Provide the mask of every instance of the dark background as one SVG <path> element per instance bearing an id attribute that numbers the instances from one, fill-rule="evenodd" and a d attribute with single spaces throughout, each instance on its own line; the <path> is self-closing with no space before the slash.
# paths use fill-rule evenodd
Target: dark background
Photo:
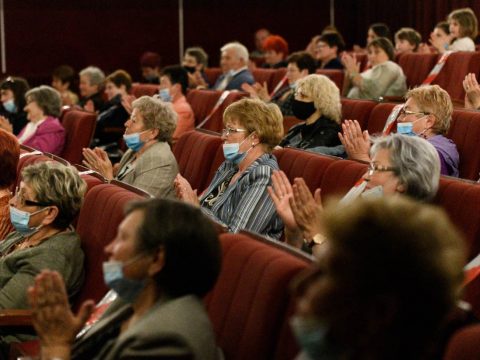
<path id="1" fill-rule="evenodd" d="M 35 79 L 47 79 L 53 68 L 61 64 L 71 64 L 77 71 L 90 64 L 98 65 L 108 73 L 118 68 L 127 69 L 137 80 L 139 75 L 138 60 L 142 52 L 149 50 L 159 52 L 163 58 L 163 65 L 179 63 L 178 32 L 178 5 L 176 0 L 46 0 L 4 0 L 5 14 L 7 73 Z M 292 51 L 303 49 L 312 37 L 329 24 L 329 0 L 246 0 L 238 1 L 216 0 L 184 0 L 184 46 L 201 45 L 210 55 L 210 66 L 218 66 L 219 47 L 228 41 L 237 40 L 245 44 L 249 49 L 253 48 L 253 34 L 259 27 L 265 27 L 285 37 Z M 435 24 L 456 8 L 470 6 L 480 18 L 480 1 L 414 0 L 335 0 L 335 24 L 349 45 L 357 44 L 364 45 L 367 28 L 370 23 L 382 21 L 388 23 L 393 32 L 404 26 L 415 27 L 426 40 Z"/>

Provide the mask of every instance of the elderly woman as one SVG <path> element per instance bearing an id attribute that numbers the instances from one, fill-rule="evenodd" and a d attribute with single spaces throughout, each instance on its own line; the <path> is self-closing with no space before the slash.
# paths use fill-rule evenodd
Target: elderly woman
<path id="1" fill-rule="evenodd" d="M 0 128 L 1 128 L 18 135 L 27 123 L 27 115 L 24 109 L 26 104 L 25 99 L 25 93 L 29 90 L 29 86 L 26 80 L 22 78 L 9 76 L 0 83 L 0 100 L 2 104 L 2 110 L 0 110 Z"/>
<path id="2" fill-rule="evenodd" d="M 329 240 L 318 264 L 300 276 L 296 283 L 297 306 L 291 325 L 302 351 L 300 359 L 424 359 L 431 358 L 431 350 L 438 346 L 438 334 L 459 297 L 465 259 L 464 243 L 443 210 L 401 198 L 359 200 L 348 207 L 329 208 L 324 215 L 324 228 Z"/>
<path id="3" fill-rule="evenodd" d="M 197 206 L 201 206 L 204 211 L 217 221 L 223 223 L 232 232 L 237 232 L 242 229 L 250 230 L 278 240 L 281 236 L 283 225 L 275 210 L 274 205 L 267 192 L 267 187 L 271 182 L 270 178 L 273 171 L 278 169 L 277 159 L 270 153 L 279 142 L 283 133 L 283 121 L 281 113 L 277 106 L 273 104 L 266 104 L 260 100 L 248 99 L 243 99 L 228 106 L 225 111 L 223 119 L 225 126 L 222 136 L 224 141 L 223 150 L 226 161 L 220 166 L 208 188 L 204 191 L 199 199 L 185 178 L 178 175 L 175 184 L 178 197 Z"/>
<path id="4" fill-rule="evenodd" d="M 264 68 L 272 68 L 274 69 L 288 66 L 285 60 L 288 55 L 289 51 L 288 44 L 286 40 L 282 37 L 278 35 L 270 35 L 264 40 L 263 44 L 265 63 L 261 65 Z"/>
<path id="5" fill-rule="evenodd" d="M 316 67 L 315 59 L 308 52 L 294 52 L 287 59 L 287 70 L 286 75 L 288 83 L 273 94 L 269 94 L 266 82 L 262 85 L 258 83 L 251 85 L 245 83 L 241 86 L 243 90 L 249 93 L 251 98 L 259 98 L 264 101 L 274 103 L 279 106 L 281 111 L 284 116 L 294 116 L 292 108 L 294 100 L 295 90 L 297 86 L 297 82 L 310 74 L 315 73 Z"/>
<path id="6" fill-rule="evenodd" d="M 346 205 L 359 196 L 368 197 L 391 196 L 399 194 L 406 195 L 420 201 L 429 201 L 433 199 L 438 189 L 440 174 L 440 164 L 438 154 L 434 147 L 422 138 L 396 134 L 375 139 L 370 151 L 371 161 L 368 169 L 364 175 L 362 180 L 345 195 L 341 202 Z M 325 241 L 322 229 L 320 225 L 323 211 L 319 188 L 313 197 L 303 179 L 296 178 L 293 187 L 283 172 L 275 172 L 272 178 L 272 186 L 269 191 L 277 210 L 285 225 L 286 240 L 292 245 L 301 248 L 304 242 L 316 254 L 320 251 Z"/>
<path id="7" fill-rule="evenodd" d="M 113 302 L 100 320 L 77 340 L 76 335 L 83 326 L 93 307 L 91 301 L 84 304 L 77 315 L 73 315 L 66 299 L 61 277 L 56 273 L 47 271 L 38 276 L 34 288 L 29 289 L 29 297 L 34 313 L 34 326 L 40 337 L 42 358 L 49 359 L 146 359 L 192 359 L 215 360 L 219 358 L 215 342 L 215 336 L 201 298 L 213 288 L 220 270 L 221 252 L 217 234 L 211 223 L 198 209 L 179 202 L 156 199 L 132 204 L 118 230 L 117 237 L 104 249 L 110 260 L 103 264 L 105 283 L 118 293 L 118 299 Z"/>
<path id="8" fill-rule="evenodd" d="M 23 180 L 17 189 L 15 195 L 10 201 L 10 220 L 16 231 L 9 234 L 0 245 L 0 308 L 27 308 L 26 289 L 34 283 L 34 277 L 44 269 L 57 270 L 66 279 L 67 291 L 70 296 L 76 293 L 79 289 L 83 279 L 83 252 L 80 246 L 80 237 L 69 226 L 79 212 L 86 189 L 86 184 L 80 177 L 75 168 L 52 162 L 44 162 L 26 167 L 22 173 Z"/>
<path id="9" fill-rule="evenodd" d="M 400 112 L 398 117 L 397 132 L 409 135 L 419 136 L 424 138 L 434 146 L 438 153 L 441 167 L 441 174 L 458 177 L 459 155 L 455 143 L 451 140 L 445 137 L 449 129 L 453 110 L 453 106 L 449 94 L 437 85 L 429 85 L 415 88 L 409 91 L 406 96 L 406 103 Z M 367 131 L 362 132 L 358 123 L 348 120 L 342 125 L 344 134 L 339 134 L 341 140 L 350 158 L 357 160 L 369 161 L 370 159 L 368 154 L 370 146 L 369 136 Z"/>
<path id="10" fill-rule="evenodd" d="M 343 54 L 342 61 L 345 67 L 348 80 L 347 89 L 348 89 L 347 98 L 374 99 L 386 96 L 403 96 L 407 89 L 406 82 L 406 78 L 400 66 L 394 62 L 395 55 L 393 46 L 390 40 L 386 38 L 376 38 L 367 44 L 369 62 L 372 67 L 364 72 L 360 73 L 360 64 L 357 63 L 355 55 Z"/>
<path id="11" fill-rule="evenodd" d="M 13 185 L 15 184 L 16 178 L 17 167 L 20 153 L 20 149 L 18 141 L 14 135 L 0 129 L 0 211 L 0 241 L 2 241 L 8 234 L 14 230 L 14 229 L 10 221 L 10 216 L 9 203 L 11 196 L 11 190 Z"/>
<path id="12" fill-rule="evenodd" d="M 298 81 L 297 86 L 292 104 L 292 109 L 294 116 L 306 122 L 292 127 L 279 145 L 283 147 L 288 146 L 333 155 L 342 155 L 344 151 L 337 134 L 340 130 L 341 112 L 340 94 L 337 87 L 327 76 L 312 74 Z"/>
<path id="13" fill-rule="evenodd" d="M 108 180 L 116 179 L 137 187 L 156 197 L 174 197 L 173 181 L 178 172 L 178 166 L 169 144 L 176 126 L 177 116 L 170 104 L 155 98 L 143 96 L 133 102 L 133 111 L 131 117 L 125 124 L 126 128 L 124 136 L 125 143 L 129 149 L 122 157 L 119 165 L 114 167 L 110 161 L 106 152 L 99 148 L 91 149 L 85 148 L 83 152 L 84 158 L 84 165 L 100 173 Z"/>
<path id="14" fill-rule="evenodd" d="M 105 79 L 105 75 L 103 71 L 97 67 L 89 66 L 79 72 L 79 90 L 81 98 L 80 97 L 79 105 L 88 111 L 95 112 L 102 112 L 105 108 L 105 103 L 102 92 L 103 90 Z"/>

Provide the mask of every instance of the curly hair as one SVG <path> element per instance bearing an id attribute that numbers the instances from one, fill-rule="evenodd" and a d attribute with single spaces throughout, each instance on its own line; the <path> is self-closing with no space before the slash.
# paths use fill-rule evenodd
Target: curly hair
<path id="1" fill-rule="evenodd" d="M 144 124 L 146 129 L 159 129 L 159 134 L 156 140 L 170 143 L 177 124 L 177 114 L 170 103 L 166 103 L 157 98 L 147 96 L 143 96 L 132 102 L 133 109 L 137 109 L 143 117 Z"/>
<path id="2" fill-rule="evenodd" d="M 41 108 L 45 115 L 52 116 L 57 118 L 61 115 L 62 100 L 59 92 L 53 88 L 45 85 L 41 85 L 26 92 L 25 97 L 28 101 L 26 102 L 33 101 Z"/>

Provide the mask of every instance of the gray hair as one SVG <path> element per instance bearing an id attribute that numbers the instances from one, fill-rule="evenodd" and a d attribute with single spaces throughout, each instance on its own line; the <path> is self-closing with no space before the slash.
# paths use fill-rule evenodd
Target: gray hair
<path id="1" fill-rule="evenodd" d="M 98 86 L 102 86 L 104 83 L 105 79 L 105 75 L 103 71 L 97 67 L 93 66 L 90 66 L 80 71 L 79 74 L 81 76 L 86 76 L 89 78 L 89 82 L 91 86 L 97 85 Z"/>
<path id="2" fill-rule="evenodd" d="M 405 186 L 405 194 L 415 199 L 429 201 L 435 196 L 439 186 L 440 170 L 440 161 L 438 153 L 432 144 L 422 138 L 413 136 L 409 136 L 398 134 L 393 134 L 385 137 L 380 137 L 374 140 L 371 150 L 371 158 L 381 149 L 389 150 L 390 161 L 392 166 L 397 168 L 396 174 L 399 179 L 401 184 Z"/>
<path id="3" fill-rule="evenodd" d="M 132 102 L 133 109 L 137 109 L 143 117 L 146 130 L 147 129 L 159 129 L 159 134 L 156 140 L 160 141 L 171 142 L 172 136 L 176 128 L 178 115 L 173 109 L 171 103 L 167 103 L 157 98 L 147 96 L 143 96 Z"/>
<path id="4" fill-rule="evenodd" d="M 80 210 L 87 187 L 86 183 L 80 176 L 77 170 L 72 166 L 68 166 L 52 161 L 42 162 L 28 166 L 22 172 L 23 182 L 27 184 L 32 190 L 35 196 L 35 200 L 42 203 L 54 205 L 58 208 L 59 212 L 52 225 L 56 228 L 63 229 L 67 227 L 74 219 Z"/>
<path id="5" fill-rule="evenodd" d="M 57 118 L 61 115 L 62 100 L 59 92 L 53 88 L 45 85 L 41 85 L 26 92 L 25 96 L 26 102 L 33 101 L 41 108 L 45 115 L 52 116 Z"/>
<path id="6" fill-rule="evenodd" d="M 235 53 L 238 58 L 244 60 L 245 64 L 248 64 L 249 58 L 249 54 L 247 48 L 242 44 L 238 42 L 231 42 L 226 44 L 221 48 L 221 52 L 228 51 L 226 50 L 233 49 Z"/>

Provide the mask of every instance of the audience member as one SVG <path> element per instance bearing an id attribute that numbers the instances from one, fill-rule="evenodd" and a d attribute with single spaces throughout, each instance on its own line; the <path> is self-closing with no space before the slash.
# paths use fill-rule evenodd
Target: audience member
<path id="1" fill-rule="evenodd" d="M 16 135 L 18 135 L 28 122 L 27 115 L 24 109 L 26 104 L 25 97 L 25 93 L 29 90 L 29 86 L 26 80 L 22 78 L 9 76 L 0 83 L 0 99 L 2 106 L 0 110 L 0 128 L 6 129 Z"/>
<path id="2" fill-rule="evenodd" d="M 16 181 L 17 167 L 20 154 L 20 149 L 18 141 L 14 135 L 0 129 L 0 211 L 0 241 L 4 240 L 6 236 L 14 230 L 13 226 L 10 220 L 9 202 L 11 197 L 11 191 Z"/>
<path id="3" fill-rule="evenodd" d="M 420 34 L 416 30 L 412 28 L 405 27 L 398 30 L 395 34 L 395 49 L 397 54 L 403 54 L 417 52 L 422 39 Z"/>
<path id="4" fill-rule="evenodd" d="M 178 165 L 169 145 L 176 126 L 177 116 L 170 104 L 155 98 L 143 96 L 133 102 L 133 111 L 131 117 L 125 124 L 126 130 L 123 138 L 129 150 L 124 154 L 119 164 L 114 167 L 110 161 L 106 152 L 99 148 L 91 149 L 83 148 L 84 165 L 100 173 L 108 180 L 116 179 L 137 187 L 156 197 L 174 197 L 173 181 L 178 172 Z"/>
<path id="5" fill-rule="evenodd" d="M 61 96 L 63 105 L 70 105 L 68 106 L 76 105 L 79 101 L 78 96 L 71 89 L 75 82 L 76 74 L 74 70 L 71 66 L 67 65 L 61 65 L 54 69 L 52 76 L 52 81 L 51 86 L 59 92 Z"/>
<path id="6" fill-rule="evenodd" d="M 463 87 L 466 93 L 465 98 L 465 102 L 464 106 L 468 109 L 479 110 L 480 108 L 480 87 L 477 81 L 476 77 L 474 73 L 468 73 L 463 81 Z"/>
<path id="7" fill-rule="evenodd" d="M 292 106 L 294 98 L 294 94 L 298 81 L 310 74 L 315 73 L 316 67 L 315 59 L 306 51 L 292 53 L 287 59 L 287 70 L 286 75 L 288 83 L 273 94 L 269 94 L 266 82 L 262 85 L 256 82 L 253 86 L 246 84 L 242 84 L 242 89 L 250 94 L 250 98 L 258 98 L 264 101 L 274 103 L 279 106 L 283 116 L 294 116 Z"/>
<path id="8" fill-rule="evenodd" d="M 391 41 L 392 41 L 391 31 L 390 30 L 388 26 L 384 23 L 373 23 L 375 24 L 371 24 L 368 30 L 367 35 L 367 46 L 373 40 L 377 38 L 382 38 L 380 37 L 386 38 Z"/>
<path id="9" fill-rule="evenodd" d="M 435 46 L 434 48 L 433 43 L 446 44 L 450 44 L 451 40 L 452 40 L 450 34 L 449 25 L 447 21 L 444 21 L 437 23 L 434 29 L 430 35 L 429 42 L 436 51 Z M 431 47 L 425 43 L 421 43 L 419 47 L 419 53 L 431 53 L 432 51 Z"/>
<path id="10" fill-rule="evenodd" d="M 368 169 L 361 180 L 343 198 L 341 202 L 345 206 L 359 196 L 366 197 L 392 196 L 398 194 L 403 194 L 421 201 L 431 201 L 438 190 L 440 174 L 440 164 L 438 154 L 434 147 L 422 138 L 397 134 L 393 134 L 386 137 L 376 138 L 370 151 L 371 161 Z M 268 190 L 275 204 L 278 213 L 285 225 L 285 231 L 287 242 L 296 247 L 302 247 L 305 243 L 316 255 L 320 252 L 325 239 L 324 233 L 320 225 L 323 214 L 322 200 L 318 188 L 313 196 L 302 178 L 295 178 L 293 187 L 283 172 L 275 172 L 272 177 L 272 186 Z"/>
<path id="11" fill-rule="evenodd" d="M 94 138 L 98 141 L 97 145 L 103 145 L 116 142 L 120 139 L 122 133 L 111 131 L 105 131 L 106 128 L 112 128 L 123 129 L 125 122 L 129 119 L 130 115 L 128 111 L 124 107 L 122 103 L 122 99 L 129 94 L 132 84 L 132 80 L 130 74 L 123 70 L 117 70 L 107 76 L 105 83 L 105 93 L 108 100 L 104 106 L 104 110 L 98 115 Z"/>
<path id="12" fill-rule="evenodd" d="M 443 210 L 399 197 L 392 198 L 361 200 L 347 207 L 331 207 L 324 213 L 323 224 L 328 240 L 317 264 L 302 275 L 295 284 L 297 303 L 295 314 L 291 321 L 292 329 L 303 352 L 298 358 L 308 359 L 428 359 L 437 343 L 440 331 L 459 298 L 463 275 L 462 270 L 465 260 L 464 245 L 460 235 Z"/>
<path id="13" fill-rule="evenodd" d="M 189 88 L 195 88 L 198 86 L 209 87 L 208 80 L 206 76 L 205 71 L 208 65 L 208 55 L 203 48 L 199 47 L 191 47 L 186 49 L 182 64 L 183 67 L 187 70 L 188 74 L 188 78 Z"/>
<path id="14" fill-rule="evenodd" d="M 217 80 L 213 88 L 215 90 L 240 90 L 243 83 L 253 84 L 254 80 L 253 76 L 247 67 L 249 58 L 248 51 L 244 45 L 236 42 L 232 42 L 225 45 L 221 48 L 221 66 L 224 72 Z"/>
<path id="15" fill-rule="evenodd" d="M 345 49 L 345 45 L 344 41 L 342 37 L 339 33 L 335 32 L 324 32 L 319 38 L 316 44 L 315 51 L 315 56 L 319 63 L 319 68 L 324 69 L 338 69 L 343 70 L 344 67 L 340 60 L 339 56 Z"/>
<path id="16" fill-rule="evenodd" d="M 159 97 L 166 102 L 171 102 L 174 110 L 177 114 L 178 118 L 175 131 L 172 138 L 173 142 L 176 142 L 180 136 L 186 132 L 194 129 L 195 123 L 194 113 L 190 105 L 187 101 L 185 97 L 188 85 L 188 72 L 181 66 L 176 65 L 165 67 L 162 71 L 160 79 L 160 88 Z"/>
<path id="17" fill-rule="evenodd" d="M 454 142 L 445 137 L 450 127 L 453 105 L 449 95 L 446 91 L 437 85 L 426 85 L 409 90 L 406 95 L 406 102 L 398 117 L 397 132 L 409 135 L 419 136 L 425 139 L 433 145 L 437 151 L 439 156 L 441 168 L 441 174 L 458 177 L 459 175 L 459 154 Z M 339 134 L 341 140 L 344 145 L 348 155 L 352 159 L 370 161 L 368 154 L 370 145 L 368 131 L 362 132 L 358 123 L 347 120 L 342 126 L 344 131 L 344 135 Z"/>
<path id="18" fill-rule="evenodd" d="M 329 78 L 323 75 L 311 74 L 298 81 L 292 105 L 292 110 L 295 117 L 306 122 L 292 127 L 280 144 L 281 147 L 289 146 L 321 153 L 333 155 L 339 155 L 345 153 L 338 136 L 338 131 L 340 130 L 341 112 L 341 106 L 339 89 Z"/>
<path id="19" fill-rule="evenodd" d="M 199 210 L 178 202 L 157 199 L 130 204 L 125 218 L 119 226 L 117 237 L 104 249 L 110 258 L 103 265 L 105 283 L 118 293 L 119 298 L 114 301 L 101 319 L 80 337 L 76 337 L 94 308 L 91 300 L 84 303 L 77 314 L 72 313 L 66 297 L 62 276 L 53 271 L 44 271 L 36 278 L 34 286 L 29 289 L 28 295 L 33 312 L 33 324 L 41 340 L 41 354 L 44 359 L 124 359 L 152 358 L 159 359 L 193 359 L 216 360 L 219 356 L 211 323 L 204 307 L 202 299 L 213 287 L 220 271 L 221 261 L 221 249 L 215 229 Z"/>
<path id="20" fill-rule="evenodd" d="M 79 102 L 79 105 L 88 111 L 95 112 L 103 112 L 105 104 L 103 97 L 103 89 L 105 80 L 105 76 L 102 70 L 101 71 L 98 67 L 90 66 L 80 71 L 79 75 L 80 77 L 79 89 L 81 98 Z"/>
<path id="21" fill-rule="evenodd" d="M 142 82 L 146 83 L 155 84 L 159 84 L 160 80 L 161 56 L 157 53 L 148 51 L 148 52 L 143 53 L 140 59 L 140 64 L 142 75 Z"/>
<path id="22" fill-rule="evenodd" d="M 439 53 L 443 53 L 446 51 L 475 51 L 475 44 L 474 42 L 478 33 L 478 22 L 475 13 L 469 8 L 463 8 L 452 11 L 447 18 L 449 25 L 450 37 L 444 40 L 450 40 L 450 42 L 442 42 L 440 38 L 431 36 L 430 41 L 432 45 L 436 48 Z"/>
<path id="23" fill-rule="evenodd" d="M 226 161 L 221 164 L 208 188 L 204 191 L 199 199 L 196 193 L 182 176 L 178 175 L 175 184 L 177 195 L 182 200 L 201 207 L 210 217 L 223 224 L 232 232 L 237 232 L 242 229 L 250 230 L 274 239 L 279 239 L 282 232 L 283 225 L 267 192 L 272 172 L 279 169 L 276 159 L 271 153 L 273 149 L 279 142 L 283 134 L 283 119 L 280 111 L 275 104 L 267 104 L 259 100 L 246 98 L 229 105 L 225 111 L 223 119 L 225 126 L 222 136 L 224 141 L 223 150 Z"/>
<path id="24" fill-rule="evenodd" d="M 378 38 L 371 41 L 367 46 L 369 63 L 372 67 L 364 72 L 360 73 L 360 65 L 356 60 L 355 54 L 352 55 L 344 53 L 342 57 L 342 61 L 345 67 L 349 81 L 347 97 L 351 98 L 370 99 L 375 99 L 386 96 L 403 96 L 407 89 L 406 82 L 406 78 L 401 67 L 394 62 L 394 49 L 392 43 L 386 38 Z"/>
<path id="25" fill-rule="evenodd" d="M 263 45 L 265 62 L 262 66 L 262 68 L 277 68 L 286 67 L 287 65 L 286 59 L 288 55 L 289 51 L 288 44 L 284 38 L 278 35 L 269 35 L 264 41 Z"/>
<path id="26" fill-rule="evenodd" d="M 260 58 L 264 57 L 265 53 L 265 51 L 263 47 L 263 44 L 265 40 L 269 35 L 270 37 L 270 32 L 268 29 L 262 28 L 255 32 L 254 39 L 255 46 L 255 50 L 250 53 L 250 57 L 255 58 Z"/>

